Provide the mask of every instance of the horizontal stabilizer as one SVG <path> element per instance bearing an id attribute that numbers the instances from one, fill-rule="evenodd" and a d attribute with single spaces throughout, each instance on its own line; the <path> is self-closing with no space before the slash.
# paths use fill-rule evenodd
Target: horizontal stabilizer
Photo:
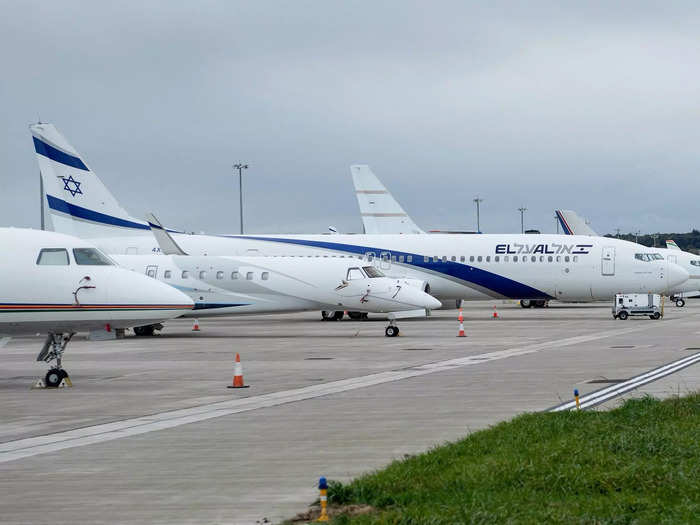
<path id="1" fill-rule="evenodd" d="M 187 255 L 173 239 L 168 232 L 163 227 L 156 217 L 152 214 L 147 214 L 147 221 L 160 248 L 161 252 L 166 255 Z"/>

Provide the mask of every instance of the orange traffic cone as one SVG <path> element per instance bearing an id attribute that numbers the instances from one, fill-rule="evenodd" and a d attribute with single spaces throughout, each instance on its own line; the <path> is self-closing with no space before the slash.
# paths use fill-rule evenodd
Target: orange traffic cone
<path id="1" fill-rule="evenodd" d="M 496 305 L 494 305 L 494 309 L 492 317 L 492 319 L 497 320 L 501 319 L 500 318 L 500 314 L 499 316 Z"/>
<path id="2" fill-rule="evenodd" d="M 463 318 L 462 308 L 460 308 L 459 311 L 458 322 L 459 320 L 459 330 L 457 338 L 458 337 L 466 337 L 464 329 Z"/>
<path id="3" fill-rule="evenodd" d="M 200 331 L 199 322 L 198 324 L 198 319 L 195 319 L 194 322 L 192 329 L 192 331 Z"/>
<path id="4" fill-rule="evenodd" d="M 237 353 L 235 358 L 234 369 L 233 383 L 226 388 L 247 388 L 250 386 L 244 384 L 244 382 L 242 370 L 242 366 L 240 360 L 240 355 Z"/>

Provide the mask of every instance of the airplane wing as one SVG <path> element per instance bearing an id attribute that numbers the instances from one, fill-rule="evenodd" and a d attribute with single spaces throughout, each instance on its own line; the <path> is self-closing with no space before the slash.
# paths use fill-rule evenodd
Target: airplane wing
<path id="1" fill-rule="evenodd" d="M 667 249 L 679 251 L 682 251 L 675 241 L 671 239 L 667 240 L 666 241 L 666 245 Z"/>
<path id="2" fill-rule="evenodd" d="M 407 214 L 367 165 L 353 165 L 350 169 L 361 214 L 365 233 L 370 234 L 416 234 L 425 233 Z"/>
<path id="3" fill-rule="evenodd" d="M 167 231 L 162 226 L 156 217 L 151 213 L 149 213 L 146 218 L 150 228 L 159 245 L 162 253 L 166 255 L 187 255 L 173 239 Z"/>
<path id="4" fill-rule="evenodd" d="M 599 236 L 599 234 L 592 229 L 586 220 L 578 215 L 575 211 L 567 210 L 555 210 L 556 215 L 562 228 L 564 233 L 568 235 L 578 235 Z"/>

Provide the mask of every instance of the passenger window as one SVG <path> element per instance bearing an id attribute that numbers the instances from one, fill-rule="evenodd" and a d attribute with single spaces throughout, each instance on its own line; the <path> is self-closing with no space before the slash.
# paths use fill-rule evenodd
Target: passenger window
<path id="1" fill-rule="evenodd" d="M 569 262 L 570 261 L 570 257 L 569 256 L 565 256 L 565 262 Z"/>
<path id="2" fill-rule="evenodd" d="M 544 256 L 540 256 L 539 260 L 541 261 L 539 262 L 544 262 L 545 258 Z"/>
<path id="3" fill-rule="evenodd" d="M 428 263 L 429 262 L 429 258 L 428 256 L 424 256 L 424 263 Z"/>
<path id="4" fill-rule="evenodd" d="M 556 261 L 557 263 L 561 262 L 561 256 L 556 256 Z"/>
<path id="5" fill-rule="evenodd" d="M 504 256 L 504 262 L 509 262 L 509 256 Z"/>
<path id="6" fill-rule="evenodd" d="M 553 258 L 550 254 L 550 256 L 548 256 L 548 262 L 551 262 L 549 263 L 553 262 Z"/>
<path id="7" fill-rule="evenodd" d="M 75 248 L 73 251 L 75 261 L 77 265 L 98 266 L 102 266 L 115 265 L 112 261 L 98 250 L 94 248 Z"/>
<path id="8" fill-rule="evenodd" d="M 187 270 L 183 270 L 181 275 L 182 279 L 187 279 L 189 275 L 189 272 Z"/>
<path id="9" fill-rule="evenodd" d="M 254 275 L 253 272 L 247 272 L 246 275 L 246 280 L 253 280 Z"/>
<path id="10" fill-rule="evenodd" d="M 485 260 L 487 261 L 485 262 L 490 262 L 490 256 L 486 256 Z"/>
<path id="11" fill-rule="evenodd" d="M 474 262 L 475 261 L 475 257 L 474 256 L 470 256 L 469 260 L 470 262 Z"/>
<path id="12" fill-rule="evenodd" d="M 347 280 L 350 280 L 361 279 L 364 277 L 360 269 L 358 268 L 349 268 L 347 272 Z"/>
<path id="13" fill-rule="evenodd" d="M 38 256 L 36 264 L 39 265 L 69 265 L 69 259 L 67 249 L 49 248 L 41 250 Z"/>
<path id="14" fill-rule="evenodd" d="M 513 257 L 513 262 L 518 262 L 518 256 L 516 255 L 514 256 Z"/>
<path id="15" fill-rule="evenodd" d="M 202 271 L 199 272 L 199 279 L 203 280 L 206 279 L 207 275 L 207 272 L 202 270 Z"/>
<path id="16" fill-rule="evenodd" d="M 402 255 L 400 256 L 399 257 L 399 262 L 402 263 L 404 262 L 404 256 Z"/>
<path id="17" fill-rule="evenodd" d="M 172 275 L 172 274 L 171 270 L 166 270 L 164 273 L 164 278 L 166 279 L 170 279 Z"/>
<path id="18" fill-rule="evenodd" d="M 531 256 L 531 262 L 534 262 L 532 263 L 536 262 L 537 258 L 536 256 Z"/>
<path id="19" fill-rule="evenodd" d="M 262 280 L 268 280 L 269 278 L 269 272 L 262 272 L 261 277 Z"/>
<path id="20" fill-rule="evenodd" d="M 482 262 L 482 256 L 478 256 L 477 259 L 478 262 Z"/>
<path id="21" fill-rule="evenodd" d="M 446 262 L 447 260 L 447 256 L 442 256 L 442 262 Z"/>
<path id="22" fill-rule="evenodd" d="M 406 260 L 408 263 L 412 263 L 412 256 L 410 255 L 409 254 L 406 258 Z"/>
<path id="23" fill-rule="evenodd" d="M 152 268 L 151 268 L 147 270 L 147 276 L 153 278 L 157 277 L 156 276 L 156 269 Z"/>
<path id="24" fill-rule="evenodd" d="M 578 262 L 578 256 L 573 256 L 573 261 L 574 263 Z"/>
<path id="25" fill-rule="evenodd" d="M 437 263 L 437 262 L 441 261 L 440 260 L 439 256 L 434 256 L 433 258 L 433 262 Z"/>
<path id="26" fill-rule="evenodd" d="M 456 261 L 456 256 L 452 256 L 451 259 L 451 261 Z"/>
<path id="27" fill-rule="evenodd" d="M 498 256 L 494 256 L 494 262 L 498 262 L 500 261 L 500 257 Z"/>
<path id="28" fill-rule="evenodd" d="M 218 280 L 222 280 L 224 277 L 224 272 L 222 271 L 217 271 L 216 275 L 216 279 Z"/>
<path id="29" fill-rule="evenodd" d="M 392 262 L 396 262 L 397 261 L 397 257 L 393 255 L 391 257 Z"/>
<path id="30" fill-rule="evenodd" d="M 237 280 L 239 278 L 239 274 L 238 271 L 233 271 L 231 275 L 231 279 L 233 280 Z"/>
<path id="31" fill-rule="evenodd" d="M 465 262 L 465 256 L 460 256 L 460 262 Z"/>

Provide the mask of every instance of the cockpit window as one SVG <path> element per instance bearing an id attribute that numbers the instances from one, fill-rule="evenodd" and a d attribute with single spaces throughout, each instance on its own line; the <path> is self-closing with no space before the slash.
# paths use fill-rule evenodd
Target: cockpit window
<path id="1" fill-rule="evenodd" d="M 691 260 L 690 263 L 691 265 L 700 267 L 700 260 Z"/>
<path id="2" fill-rule="evenodd" d="M 363 279 L 364 277 L 360 269 L 358 268 L 349 268 L 347 272 L 347 280 L 350 280 Z"/>
<path id="3" fill-rule="evenodd" d="M 378 278 L 385 277 L 385 276 L 381 271 L 376 268 L 372 266 L 364 266 L 363 269 L 368 277 L 371 278 Z"/>
<path id="4" fill-rule="evenodd" d="M 662 260 L 664 259 L 662 255 L 658 253 L 639 253 L 635 254 L 635 259 L 646 262 L 650 262 L 656 260 Z"/>
<path id="5" fill-rule="evenodd" d="M 69 259 L 67 250 L 62 248 L 46 248 L 41 250 L 38 256 L 36 264 L 39 265 L 69 265 Z"/>
<path id="6" fill-rule="evenodd" d="M 114 263 L 105 255 L 95 248 L 73 248 L 73 254 L 77 265 L 102 266 L 114 265 Z"/>

